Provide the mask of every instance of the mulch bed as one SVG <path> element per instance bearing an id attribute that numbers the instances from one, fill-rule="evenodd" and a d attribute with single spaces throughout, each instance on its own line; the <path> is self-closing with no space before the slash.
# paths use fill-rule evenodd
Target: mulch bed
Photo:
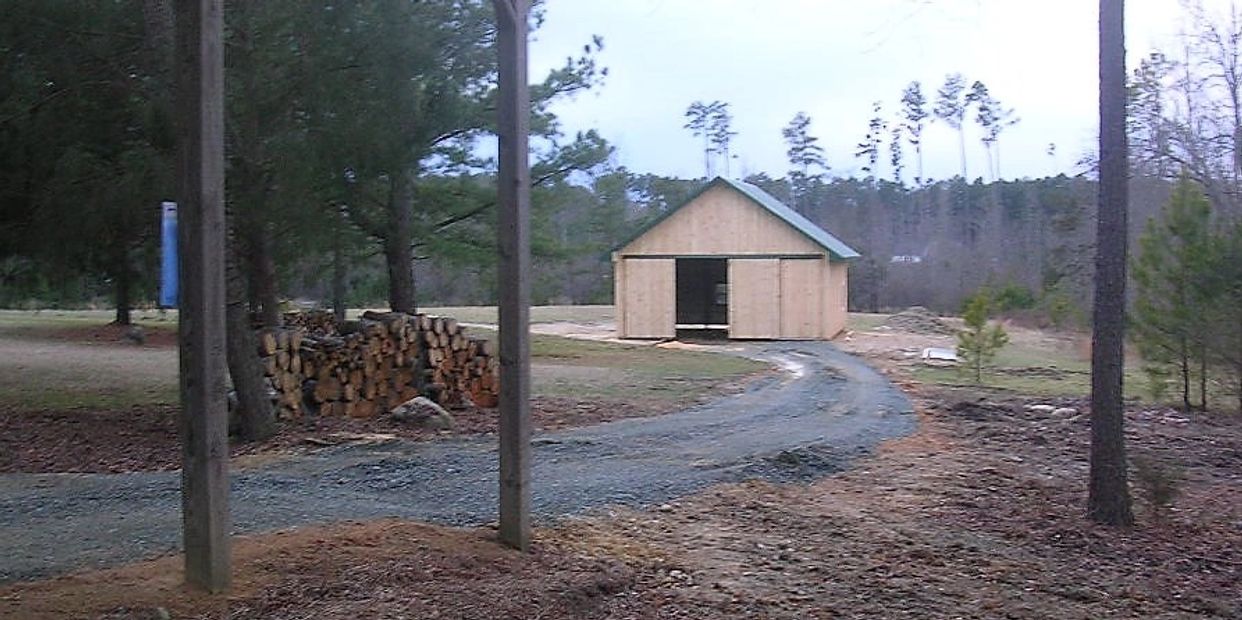
<path id="1" fill-rule="evenodd" d="M 148 406 L 116 410 L 52 410 L 32 411 L 0 406 L 0 473 L 109 473 L 179 469 L 181 458 L 177 421 L 177 406 Z M 383 415 L 373 419 L 322 417 L 280 422 L 278 434 L 266 441 L 256 443 L 232 442 L 232 457 L 264 457 L 305 452 L 335 444 L 376 439 L 376 435 L 418 441 L 450 437 L 486 435 L 497 432 L 497 410 L 471 408 L 452 410 L 454 431 L 434 431 L 394 422 Z M 539 397 L 532 402 L 532 418 L 536 430 L 555 430 L 659 413 L 630 403 L 585 401 L 562 397 Z"/>
<path id="2" fill-rule="evenodd" d="M 680 617 L 937 618 L 1242 618 L 1242 419 L 1235 415 L 1187 416 L 1165 409 L 1134 409 L 1128 413 L 1129 454 L 1174 475 L 1180 493 L 1170 506 L 1155 505 L 1144 477 L 1130 470 L 1137 523 L 1128 529 L 1096 525 L 1085 519 L 1089 417 L 1028 411 L 1024 400 L 977 400 L 924 390 L 919 432 L 884 445 L 878 457 L 864 460 L 848 472 L 803 487 L 756 482 L 717 488 L 648 512 L 623 511 L 569 525 L 557 535 L 566 547 L 602 557 L 625 557 L 640 570 L 633 597 L 610 599 L 611 617 L 639 617 L 654 610 L 677 609 Z"/>
<path id="3" fill-rule="evenodd" d="M 70 327 L 57 327 L 53 328 L 35 327 L 25 328 L 23 333 L 40 338 L 78 343 L 97 344 L 118 344 L 159 348 L 176 347 L 178 334 L 175 328 L 142 328 L 143 340 L 141 345 L 126 337 L 129 327 L 110 323 L 105 325 L 89 325 Z"/>
<path id="4" fill-rule="evenodd" d="M 561 553 L 540 545 L 527 555 L 500 546 L 489 529 L 466 530 L 395 521 L 313 527 L 233 540 L 233 590 L 227 595 L 208 595 L 185 588 L 179 555 L 107 570 L 87 572 L 46 581 L 0 587 L 0 616 L 36 620 L 71 618 L 150 620 L 161 618 L 261 618 L 266 620 L 317 618 L 440 618 L 491 620 L 502 618 L 595 618 L 602 600 L 633 587 L 634 570 L 618 561 Z"/>

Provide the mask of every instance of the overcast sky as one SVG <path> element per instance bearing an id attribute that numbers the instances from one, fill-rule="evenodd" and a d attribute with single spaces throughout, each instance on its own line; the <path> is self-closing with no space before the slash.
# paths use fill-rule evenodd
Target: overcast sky
<path id="1" fill-rule="evenodd" d="M 859 174 L 860 161 L 852 156 L 866 132 L 872 101 L 882 101 L 887 117 L 895 114 L 903 87 L 919 79 L 930 97 L 949 72 L 962 72 L 969 81 L 980 80 L 1022 119 L 1000 137 L 1001 175 L 1008 178 L 1072 171 L 1079 156 L 1092 149 L 1097 123 L 1097 2 L 1088 0 L 580 0 L 546 0 L 546 24 L 532 36 L 531 76 L 537 80 L 597 34 L 605 39 L 600 61 L 611 71 L 603 87 L 557 106 L 567 132 L 596 128 L 617 148 L 617 162 L 635 171 L 690 177 L 703 175 L 701 143 L 683 128 L 685 108 L 694 100 L 730 102 L 736 131 L 732 176 L 763 172 L 782 177 L 787 168 L 780 130 L 800 109 L 813 117 L 812 134 L 820 137 L 834 175 Z M 1127 4 L 1127 44 L 1131 67 L 1152 48 L 1175 49 L 1184 22 L 1178 0 L 1130 0 Z M 924 163 L 927 177 L 946 178 L 960 171 L 955 131 L 935 123 L 925 136 Z M 967 134 L 969 177 L 985 175 L 985 156 L 976 132 Z M 1209 7 L 1228 5 L 1228 0 L 1205 0 Z M 1055 157 L 1047 153 L 1049 143 L 1057 145 Z M 907 179 L 914 167 L 908 156 Z"/>

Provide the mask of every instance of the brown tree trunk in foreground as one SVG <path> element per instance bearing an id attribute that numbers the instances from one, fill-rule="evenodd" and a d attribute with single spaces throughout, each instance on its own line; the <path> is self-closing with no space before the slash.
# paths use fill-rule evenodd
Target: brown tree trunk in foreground
<path id="1" fill-rule="evenodd" d="M 132 285 L 132 272 L 129 262 L 128 252 L 123 249 L 118 252 L 113 276 L 115 280 L 115 306 L 116 306 L 114 323 L 123 326 L 131 325 Z"/>
<path id="2" fill-rule="evenodd" d="M 389 228 L 384 239 L 384 251 L 387 271 L 389 279 L 389 303 L 391 311 L 410 313 L 415 312 L 414 284 L 412 267 L 413 255 L 411 244 L 413 234 L 412 191 L 409 180 L 400 175 L 394 179 L 388 207 Z"/>
<path id="3" fill-rule="evenodd" d="M 342 243 L 340 239 L 341 229 L 340 215 L 335 215 L 334 221 L 336 230 L 333 237 L 332 256 L 332 273 L 331 290 L 334 320 L 339 324 L 346 320 L 346 306 L 345 302 L 346 288 L 346 271 Z"/>
<path id="4" fill-rule="evenodd" d="M 247 441 L 264 440 L 276 432 L 274 413 L 264 380 L 263 371 L 257 354 L 258 344 L 251 326 L 247 305 L 245 278 L 241 272 L 234 247 L 228 250 L 226 272 L 226 339 L 228 368 L 237 399 L 236 418 L 239 424 L 240 436 Z"/>
<path id="5" fill-rule="evenodd" d="M 246 250 L 250 275 L 253 281 L 258 305 L 260 323 L 265 327 L 280 327 L 282 323 L 275 264 L 270 226 L 259 222 L 251 222 L 245 233 L 246 241 L 244 245 Z"/>
<path id="6" fill-rule="evenodd" d="M 1125 131 L 1126 79 L 1124 53 L 1124 0 L 1100 0 L 1099 44 L 1100 68 L 1100 159 L 1092 361 L 1090 477 L 1089 485 L 1088 514 L 1093 521 L 1109 525 L 1131 525 L 1133 521 L 1127 478 L 1127 465 L 1123 435 L 1124 415 L 1123 389 L 1126 257 L 1127 249 L 1128 168 L 1127 143 Z"/>

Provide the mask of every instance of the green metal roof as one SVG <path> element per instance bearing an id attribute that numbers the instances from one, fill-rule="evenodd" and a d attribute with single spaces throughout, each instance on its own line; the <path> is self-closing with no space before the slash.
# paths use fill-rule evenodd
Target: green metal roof
<path id="1" fill-rule="evenodd" d="M 798 231 L 829 252 L 831 257 L 840 260 L 847 260 L 859 258 L 860 254 L 843 242 L 818 226 L 796 211 L 755 185 L 718 176 L 680 205 L 667 211 L 616 247 L 613 251 L 620 250 L 661 223 L 677 211 L 694 201 L 707 191 L 718 186 L 727 186 L 742 194 Z"/>

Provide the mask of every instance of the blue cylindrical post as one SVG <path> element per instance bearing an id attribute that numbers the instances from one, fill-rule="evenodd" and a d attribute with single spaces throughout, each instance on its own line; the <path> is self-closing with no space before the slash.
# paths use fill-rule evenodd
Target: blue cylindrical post
<path id="1" fill-rule="evenodd" d="M 178 255 L 177 232 L 177 202 L 162 202 L 161 231 L 161 267 L 160 296 L 159 303 L 162 308 L 176 308 L 178 304 Z"/>

